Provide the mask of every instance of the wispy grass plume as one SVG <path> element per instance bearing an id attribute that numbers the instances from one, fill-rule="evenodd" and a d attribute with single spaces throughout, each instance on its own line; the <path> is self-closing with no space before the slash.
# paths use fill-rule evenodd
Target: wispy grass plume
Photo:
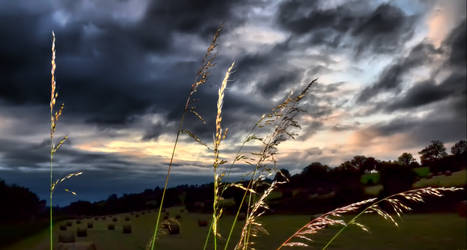
<path id="1" fill-rule="evenodd" d="M 278 172 L 276 165 L 277 161 L 275 157 L 278 152 L 278 148 L 279 144 L 289 139 L 294 139 L 296 134 L 292 129 L 301 129 L 296 118 L 299 113 L 303 111 L 298 106 L 301 101 L 306 95 L 311 87 L 316 81 L 316 79 L 306 85 L 304 89 L 297 95 L 289 94 L 284 101 L 272 109 L 271 113 L 262 116 L 260 120 L 257 124 L 257 127 L 264 128 L 270 128 L 270 134 L 264 137 L 254 135 L 250 135 L 246 140 L 259 141 L 263 148 L 258 152 L 251 153 L 251 155 L 238 155 L 234 161 L 240 160 L 254 168 L 251 174 L 250 180 L 247 185 L 242 187 L 244 192 L 229 232 L 224 249 L 227 249 L 240 212 L 248 195 L 247 211 L 245 223 L 242 228 L 241 236 L 235 248 L 238 249 L 245 249 L 252 244 L 250 241 L 250 236 L 256 236 L 258 232 L 268 232 L 255 220 L 262 215 L 268 208 L 265 200 L 274 189 L 281 183 L 275 181 L 271 184 L 262 181 L 266 178 Z M 255 190 L 258 184 L 269 186 L 261 193 L 256 193 Z M 259 197 L 255 200 L 256 195 Z"/>
<path id="2" fill-rule="evenodd" d="M 277 248 L 278 250 L 285 246 L 292 247 L 309 247 L 308 243 L 312 241 L 311 236 L 323 229 L 335 225 L 341 225 L 343 226 L 325 245 L 322 249 L 327 249 L 340 234 L 351 225 L 355 225 L 361 229 L 368 232 L 369 230 L 366 226 L 358 222 L 357 219 L 364 214 L 368 214 L 373 213 L 378 215 L 397 226 L 398 226 L 395 215 L 399 217 L 404 213 L 412 210 L 410 203 L 423 203 L 426 197 L 442 197 L 447 192 L 451 192 L 463 190 L 463 188 L 449 187 L 427 187 L 407 191 L 391 195 L 385 198 L 378 200 L 375 198 L 358 202 L 333 210 L 318 217 L 306 224 L 292 235 Z M 357 212 L 359 213 L 346 222 L 342 219 L 342 215 Z"/>

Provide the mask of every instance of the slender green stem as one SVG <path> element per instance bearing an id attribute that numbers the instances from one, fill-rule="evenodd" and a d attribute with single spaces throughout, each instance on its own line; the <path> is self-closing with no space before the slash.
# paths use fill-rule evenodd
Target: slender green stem
<path id="1" fill-rule="evenodd" d="M 52 166 L 53 154 L 51 150 L 50 157 L 50 188 L 49 207 L 49 230 L 50 250 L 53 250 L 53 193 L 52 189 L 53 181 L 53 174 L 52 170 L 53 168 Z M 52 141 L 52 136 L 51 139 Z"/>
<path id="2" fill-rule="evenodd" d="M 213 238 L 214 250 L 217 250 L 217 190 L 218 178 L 217 173 L 217 169 L 215 166 L 214 171 L 214 194 L 213 209 L 213 213 L 212 215 L 213 219 L 212 226 Z"/>
<path id="3" fill-rule="evenodd" d="M 207 245 L 211 234 L 212 228 L 212 221 L 208 231 L 206 238 L 204 243 L 203 250 L 206 250 Z"/>
<path id="4" fill-rule="evenodd" d="M 238 217 L 248 192 L 249 191 L 246 191 L 250 189 L 253 182 L 253 177 L 249 182 L 245 191 L 244 192 L 242 199 L 237 210 L 236 215 L 234 218 L 234 220 L 230 229 L 229 233 L 224 249 L 227 250 L 232 234 L 237 221 L 238 221 Z M 257 168 L 254 169 L 253 176 L 257 175 L 256 174 Z"/>
<path id="5" fill-rule="evenodd" d="M 160 219 L 166 192 L 168 184 L 169 177 L 170 175 L 174 157 L 179 138 L 183 125 L 186 112 L 185 111 L 182 115 L 174 144 L 170 161 L 167 174 L 165 180 L 164 188 L 163 191 L 157 217 L 154 229 L 153 237 L 151 243 L 151 250 L 154 250 L 157 236 Z"/>
<path id="6" fill-rule="evenodd" d="M 247 232 L 244 243 L 244 249 L 247 249 L 248 244 L 249 240 L 249 238 L 251 231 L 251 225 L 252 224 L 248 223 L 247 228 Z M 246 218 L 250 218 L 248 217 L 251 216 L 251 210 L 250 212 L 251 206 L 252 196 L 254 196 L 250 193 L 249 192 L 248 206 L 247 215 L 246 213 Z"/>

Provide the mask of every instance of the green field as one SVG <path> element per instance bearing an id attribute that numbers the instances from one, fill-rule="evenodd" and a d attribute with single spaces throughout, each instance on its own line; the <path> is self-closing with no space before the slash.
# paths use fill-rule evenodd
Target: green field
<path id="1" fill-rule="evenodd" d="M 363 217 L 361 222 L 370 227 L 370 234 L 355 228 L 351 228 L 343 233 L 331 249 L 466 249 L 466 220 L 455 214 L 417 214 L 403 216 L 399 229 L 373 214 Z M 117 250 L 144 249 L 151 236 L 155 213 L 147 214 L 137 217 L 126 214 L 118 215 L 119 220 L 116 224 L 116 231 L 108 231 L 106 225 L 110 223 L 110 219 L 94 221 L 94 229 L 88 229 L 88 236 L 84 238 L 77 238 L 77 241 L 94 241 L 98 249 L 102 250 L 113 249 Z M 158 249 L 201 249 L 208 229 L 199 227 L 197 223 L 198 218 L 207 219 L 211 216 L 207 214 L 193 214 L 184 212 L 181 221 L 181 233 L 177 235 L 163 235 L 158 243 Z M 309 220 L 310 216 L 304 215 L 274 215 L 265 217 L 260 220 L 269 232 L 269 235 L 264 235 L 255 239 L 257 249 L 274 249 L 292 233 Z M 40 233 L 6 248 L 6 250 L 33 249 L 45 250 L 48 246 L 48 235 L 46 230 Z M 323 231 L 314 237 L 313 248 L 318 250 L 324 243 L 339 228 L 335 227 Z M 133 232 L 129 234 L 122 234 L 122 220 L 125 216 L 130 216 Z M 224 216 L 220 226 L 222 235 L 226 237 L 228 226 L 232 220 L 232 216 Z M 172 215 L 178 214 L 179 208 L 168 209 Z M 58 239 L 58 225 L 56 225 L 55 239 Z M 71 230 L 76 233 L 76 226 L 74 222 Z M 233 239 L 238 239 L 239 234 L 238 229 Z M 83 220 L 81 225 L 86 225 L 88 220 Z"/>
<path id="2" fill-rule="evenodd" d="M 413 186 L 416 188 L 420 187 L 433 186 L 441 187 L 458 186 L 462 186 L 466 185 L 467 179 L 467 169 L 466 171 L 465 169 L 460 171 L 454 172 L 449 176 L 444 175 L 436 176 L 431 177 L 433 178 L 427 179 L 429 178 L 424 178 L 416 182 Z"/>
<path id="3" fill-rule="evenodd" d="M 461 187 L 467 184 L 467 170 L 464 169 L 453 173 L 449 176 L 445 175 L 434 176 L 430 178 L 423 178 L 419 180 L 413 184 L 413 188 L 418 188 L 431 186 L 434 187 Z M 369 195 L 377 196 L 380 191 L 382 191 L 383 187 L 380 183 L 379 185 L 374 185 L 365 187 L 365 193 Z M 428 168 L 417 168 L 422 172 Z"/>
<path id="4" fill-rule="evenodd" d="M 379 183 L 380 179 L 380 174 L 378 173 L 366 173 L 368 174 L 363 174 L 361 177 L 360 182 L 365 185 L 369 184 L 369 182 L 373 184 L 375 184 Z"/>

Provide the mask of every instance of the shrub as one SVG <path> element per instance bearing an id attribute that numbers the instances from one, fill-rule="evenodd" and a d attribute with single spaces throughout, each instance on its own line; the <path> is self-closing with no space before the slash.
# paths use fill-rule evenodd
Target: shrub
<path id="1" fill-rule="evenodd" d="M 177 214 L 175 218 L 177 219 L 181 219 L 181 215 Z"/>
<path id="2" fill-rule="evenodd" d="M 388 195 L 397 193 L 411 189 L 413 184 L 415 181 L 416 175 L 414 171 L 406 166 L 402 166 L 398 164 L 388 163 L 384 163 L 384 167 L 381 170 L 381 180 L 383 187 L 383 191 L 379 194 L 383 196 L 388 196 Z"/>
<path id="3" fill-rule="evenodd" d="M 92 222 L 88 222 L 87 224 L 87 228 L 93 228 L 93 223 Z"/>
<path id="4" fill-rule="evenodd" d="M 113 224 L 108 224 L 107 229 L 110 230 L 115 230 L 115 225 Z"/>
<path id="5" fill-rule="evenodd" d="M 69 221 L 65 224 L 68 226 L 72 226 L 73 222 L 72 224 L 72 221 Z"/>
<path id="6" fill-rule="evenodd" d="M 130 221 L 130 218 L 129 217 L 125 217 L 125 221 Z"/>
<path id="7" fill-rule="evenodd" d="M 66 225 L 60 225 L 60 231 L 66 231 L 67 227 Z"/>

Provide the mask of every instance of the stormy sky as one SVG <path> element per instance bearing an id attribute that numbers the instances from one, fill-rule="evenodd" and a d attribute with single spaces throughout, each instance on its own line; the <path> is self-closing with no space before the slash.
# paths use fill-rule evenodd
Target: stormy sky
<path id="1" fill-rule="evenodd" d="M 356 155 L 365 155 L 384 160 L 396 159 L 403 151 L 415 154 L 432 140 L 439 139 L 449 148 L 453 143 L 466 137 L 466 53 L 465 49 L 466 9 L 464 0 L 324 1 L 276 1 L 254 0 L 227 1 L 209 0 L 60 0 L 14 1 L 0 0 L 0 15 L 0 179 L 30 188 L 45 200 L 48 191 L 49 157 L 49 130 L 50 66 L 52 30 L 56 33 L 58 103 L 65 103 L 64 115 L 57 128 L 57 137 L 67 135 L 71 138 L 55 156 L 55 177 L 59 178 L 71 172 L 84 171 L 82 175 L 57 188 L 57 202 L 63 204 L 78 199 L 93 200 L 106 198 L 110 194 L 136 192 L 162 185 L 181 113 L 203 56 L 218 25 L 223 24 L 224 30 L 218 40 L 216 66 L 211 69 L 208 81 L 196 94 L 196 110 L 206 119 L 206 126 L 193 117 L 187 118 L 187 127 L 208 143 L 212 142 L 216 111 L 217 91 L 226 69 L 235 60 L 236 65 L 225 94 L 223 127 L 229 127 L 229 135 L 222 148 L 227 160 L 236 150 L 254 122 L 292 90 L 297 90 L 315 78 L 319 79 L 302 106 L 307 112 L 300 117 L 302 128 L 297 140 L 285 143 L 279 148 L 278 165 L 295 173 L 315 160 L 334 166 Z M 169 185 L 204 183 L 212 181 L 212 153 L 186 136 L 182 136 Z M 239 177 L 248 170 L 238 166 L 231 175 Z M 67 187 L 77 192 L 79 197 L 73 197 L 62 190 Z"/>

